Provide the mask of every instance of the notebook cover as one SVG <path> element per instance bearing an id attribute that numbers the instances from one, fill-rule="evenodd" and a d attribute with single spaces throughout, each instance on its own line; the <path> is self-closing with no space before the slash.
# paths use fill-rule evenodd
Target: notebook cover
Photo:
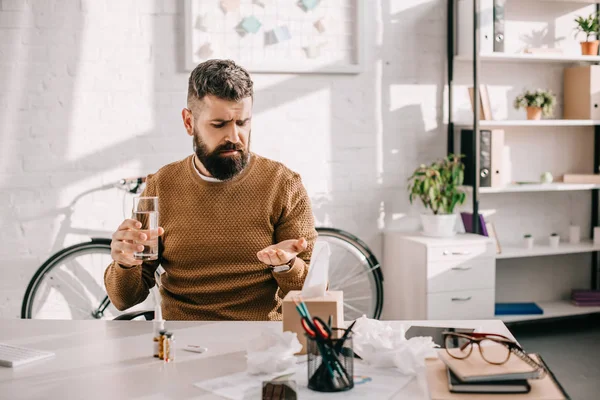
<path id="1" fill-rule="evenodd" d="M 467 399 L 480 400 L 570 400 L 570 398 L 559 383 L 555 378 L 552 372 L 548 369 L 548 373 L 544 378 L 529 381 L 531 389 L 529 393 L 521 394 L 503 394 L 453 393 L 449 391 L 448 384 L 448 378 L 445 365 L 440 359 L 426 359 L 426 375 L 429 393 L 431 400 L 463 400 Z M 536 358 L 544 365 L 543 359 L 534 354 L 529 355 Z"/>
<path id="2" fill-rule="evenodd" d="M 455 374 L 461 381 L 468 382 L 505 380 L 526 379 L 535 379 L 540 375 L 540 371 L 513 354 L 509 358 L 507 362 L 501 365 L 495 365 L 489 363 L 483 359 L 478 348 L 473 348 L 471 355 L 464 359 L 456 359 L 447 354 L 445 349 L 438 350 L 438 356 Z M 490 354 L 491 359 L 498 359 L 498 356 L 493 356 L 494 352 L 504 352 L 504 350 L 493 346 L 484 349 Z"/>
<path id="3" fill-rule="evenodd" d="M 535 303 L 495 303 L 495 315 L 526 315 L 543 314 L 543 310 Z"/>
<path id="4" fill-rule="evenodd" d="M 583 307 L 590 306 L 600 306 L 600 299 L 598 300 L 591 301 L 589 300 L 573 300 L 571 301 L 574 305 Z"/>
<path id="5" fill-rule="evenodd" d="M 461 215 L 461 219 L 462 219 L 465 230 L 465 232 L 469 233 L 473 233 L 473 222 L 472 213 L 462 212 Z M 479 214 L 481 232 L 481 235 L 485 236 L 489 236 L 488 233 L 485 221 L 483 215 Z"/>
<path id="6" fill-rule="evenodd" d="M 449 382 L 449 390 L 454 393 L 528 393 L 531 388 L 527 380 L 513 380 L 507 381 L 485 382 L 469 383 L 463 382 L 448 368 L 446 368 Z"/>

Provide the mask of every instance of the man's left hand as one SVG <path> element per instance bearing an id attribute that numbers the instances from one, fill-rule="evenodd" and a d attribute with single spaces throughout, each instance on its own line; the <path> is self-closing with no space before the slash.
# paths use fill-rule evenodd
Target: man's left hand
<path id="1" fill-rule="evenodd" d="M 305 238 L 301 238 L 299 239 L 290 239 L 267 247 L 257 253 L 258 259 L 265 264 L 275 266 L 277 266 L 285 264 L 302 252 L 307 249 L 307 242 Z"/>

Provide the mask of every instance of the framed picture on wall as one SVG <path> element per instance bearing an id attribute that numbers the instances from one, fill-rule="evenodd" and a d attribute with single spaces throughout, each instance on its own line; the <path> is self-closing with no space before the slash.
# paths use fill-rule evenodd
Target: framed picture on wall
<path id="1" fill-rule="evenodd" d="M 185 0 L 185 47 L 186 69 L 191 70 L 198 64 L 209 59 L 218 58 L 232 59 L 252 72 L 277 73 L 335 73 L 356 74 L 362 71 L 364 60 L 363 32 L 365 0 L 309 0 L 289 1 L 267 0 Z"/>

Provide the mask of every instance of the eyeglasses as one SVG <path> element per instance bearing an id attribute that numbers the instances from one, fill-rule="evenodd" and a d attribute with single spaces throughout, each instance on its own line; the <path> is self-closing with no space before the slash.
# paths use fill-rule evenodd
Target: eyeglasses
<path id="1" fill-rule="evenodd" d="M 514 341 L 502 335 L 486 333 L 477 333 L 465 334 L 454 332 L 445 331 L 443 334 L 446 352 L 452 357 L 456 359 L 465 359 L 470 356 L 473 350 L 473 345 L 476 344 L 483 359 L 490 364 L 501 365 L 507 362 L 512 354 L 514 354 L 521 359 L 534 368 L 544 370 L 542 365 L 525 353 L 525 351 Z"/>

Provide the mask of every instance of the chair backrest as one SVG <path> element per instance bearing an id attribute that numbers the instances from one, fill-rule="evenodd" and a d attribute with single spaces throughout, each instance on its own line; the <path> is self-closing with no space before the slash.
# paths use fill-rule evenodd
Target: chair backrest
<path id="1" fill-rule="evenodd" d="M 116 320 L 131 320 L 138 319 L 141 317 L 146 320 L 153 320 L 154 318 L 154 311 L 152 310 L 141 310 L 137 311 L 134 311 L 125 313 L 120 315 L 113 319 Z"/>

